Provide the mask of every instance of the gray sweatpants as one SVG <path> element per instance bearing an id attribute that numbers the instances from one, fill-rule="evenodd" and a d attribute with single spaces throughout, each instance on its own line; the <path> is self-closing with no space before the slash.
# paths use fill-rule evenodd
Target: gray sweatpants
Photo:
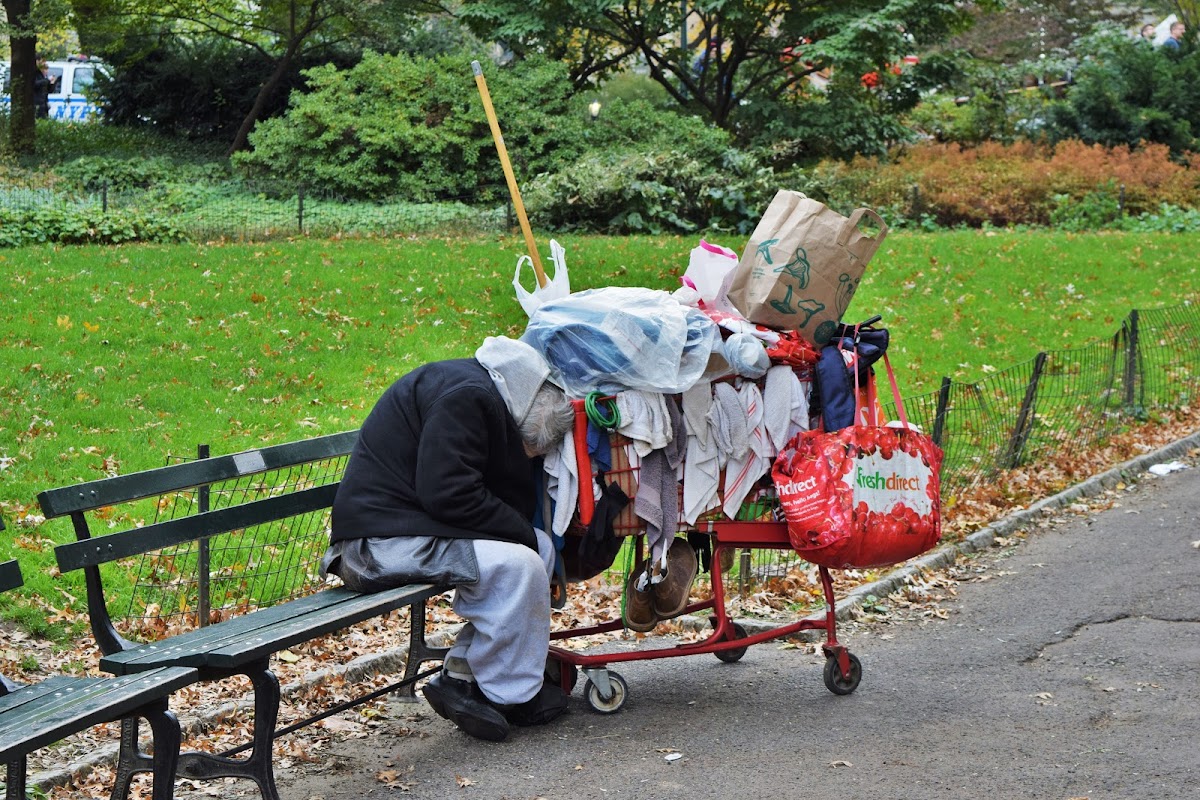
<path id="1" fill-rule="evenodd" d="M 550 618 L 550 583 L 554 561 L 554 549 L 549 535 L 537 529 L 538 553 L 523 545 L 489 540 L 442 539 L 431 537 L 382 537 L 334 542 L 323 560 L 324 570 L 340 576 L 349 588 L 359 591 L 376 591 L 392 586 L 425 581 L 456 585 L 453 610 L 467 621 L 446 658 L 447 671 L 454 677 L 474 679 L 488 699 L 501 704 L 521 703 L 532 698 L 542 685 L 549 642 Z M 468 580 L 477 570 L 478 580 Z M 472 553 L 477 565 L 469 564 Z"/>

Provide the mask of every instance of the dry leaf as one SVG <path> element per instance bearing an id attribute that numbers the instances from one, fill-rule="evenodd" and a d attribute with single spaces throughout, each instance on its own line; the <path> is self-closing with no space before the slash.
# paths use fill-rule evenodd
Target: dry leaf
<path id="1" fill-rule="evenodd" d="M 838 760 L 830 762 L 829 766 L 836 768 L 841 767 L 853 767 L 853 763 L 843 760 Z"/>
<path id="2" fill-rule="evenodd" d="M 458 788 L 463 788 L 477 784 L 475 781 L 460 775 L 455 775 L 455 781 Z"/>

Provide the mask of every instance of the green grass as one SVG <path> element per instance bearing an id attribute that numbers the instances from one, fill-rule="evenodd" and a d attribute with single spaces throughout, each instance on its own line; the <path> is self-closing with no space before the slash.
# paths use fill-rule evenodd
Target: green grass
<path id="1" fill-rule="evenodd" d="M 33 247 L 0 252 L 0 510 L 10 528 L 0 539 L 0 558 L 21 557 L 31 593 L 62 607 L 60 589 L 82 597 L 76 581 L 51 578 L 52 545 L 72 538 L 68 523 L 20 524 L 37 511 L 36 494 L 43 489 L 160 466 L 169 455 L 190 456 L 204 442 L 217 454 L 356 428 L 382 390 L 400 375 L 428 360 L 469 355 L 488 334 L 520 335 L 525 319 L 509 286 L 522 240 L 499 236 L 278 242 L 255 245 L 154 245 L 72 248 Z M 1110 336 L 1130 310 L 1196 301 L 1200 287 L 1194 256 L 1200 236 L 964 232 L 944 234 L 893 234 L 870 267 L 848 316 L 855 319 L 879 312 L 893 332 L 893 353 L 904 395 L 933 391 L 944 374 L 965 382 L 1033 357 L 1039 349 L 1062 349 Z M 562 237 L 575 290 L 611 285 L 674 289 L 697 237 Z M 44 630 L 45 611 L 2 599 L 4 615 Z M 739 249 L 744 243 L 717 235 L 711 239 Z"/>

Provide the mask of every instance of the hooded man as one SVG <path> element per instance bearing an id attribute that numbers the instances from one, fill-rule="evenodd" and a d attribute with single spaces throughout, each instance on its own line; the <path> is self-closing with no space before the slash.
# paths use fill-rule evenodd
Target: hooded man
<path id="1" fill-rule="evenodd" d="M 447 656 L 442 673 L 429 680 L 423 692 L 434 711 L 474 737 L 498 742 L 508 736 L 509 724 L 532 725 L 548 723 L 566 711 L 566 695 L 559 686 L 543 681 L 550 629 L 550 584 L 555 552 L 550 537 L 531 523 L 537 502 L 536 459 L 562 440 L 573 424 L 573 410 L 562 391 L 546 381 L 550 368 L 531 346 L 505 337 L 488 337 L 473 358 L 435 362 L 417 368 L 388 388 L 365 420 L 333 503 L 331 543 L 322 565 L 355 591 L 376 591 L 413 582 L 455 586 L 454 611 L 467 621 Z"/>

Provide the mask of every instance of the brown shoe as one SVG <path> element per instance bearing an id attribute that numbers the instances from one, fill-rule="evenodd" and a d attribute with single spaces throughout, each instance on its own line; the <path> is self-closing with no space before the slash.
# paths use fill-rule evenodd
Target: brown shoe
<path id="1" fill-rule="evenodd" d="M 691 586 L 698 572 L 698 559 L 692 546 L 684 538 L 674 538 L 667 552 L 667 570 L 661 582 L 652 585 L 653 603 L 653 611 L 660 620 L 674 617 L 682 613 L 687 605 Z"/>
<path id="2" fill-rule="evenodd" d="M 646 566 L 645 562 L 641 562 L 630 572 L 625 591 L 625 625 L 631 630 L 638 632 L 647 632 L 653 629 L 659 620 L 654 611 L 651 586 L 644 591 L 636 589 L 639 577 L 645 572 Z"/>

